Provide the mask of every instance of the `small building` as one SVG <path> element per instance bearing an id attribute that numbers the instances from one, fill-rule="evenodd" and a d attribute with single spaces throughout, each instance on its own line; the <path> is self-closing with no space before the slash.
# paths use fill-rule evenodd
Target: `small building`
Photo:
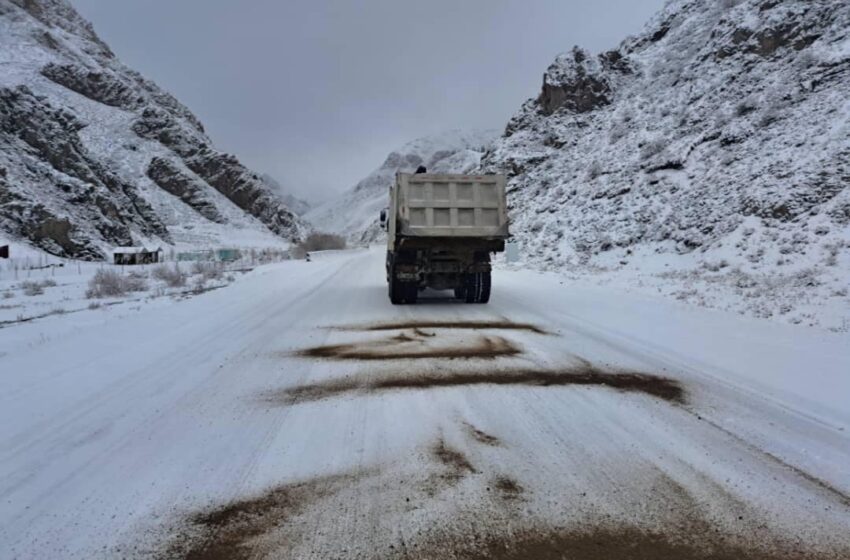
<path id="1" fill-rule="evenodd" d="M 162 248 L 151 249 L 143 247 L 116 247 L 112 252 L 114 264 L 123 265 L 136 265 L 156 263 L 160 262 L 161 258 Z"/>

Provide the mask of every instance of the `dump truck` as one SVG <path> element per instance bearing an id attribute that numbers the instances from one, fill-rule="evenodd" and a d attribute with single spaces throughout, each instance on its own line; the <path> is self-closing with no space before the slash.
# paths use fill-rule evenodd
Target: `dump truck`
<path id="1" fill-rule="evenodd" d="M 394 304 L 411 304 L 416 302 L 419 294 L 423 289 L 453 290 L 455 297 L 468 303 L 488 303 L 491 290 L 491 254 L 502 251 L 509 236 L 505 194 L 506 176 L 493 174 L 468 175 L 417 173 L 398 173 L 390 189 L 389 206 L 380 213 L 381 226 L 387 231 L 386 275 L 390 300 Z"/>

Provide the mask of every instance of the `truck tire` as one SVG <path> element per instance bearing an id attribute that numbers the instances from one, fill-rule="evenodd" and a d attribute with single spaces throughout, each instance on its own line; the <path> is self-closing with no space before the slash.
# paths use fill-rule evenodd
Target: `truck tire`
<path id="1" fill-rule="evenodd" d="M 465 274 L 465 285 L 462 289 L 464 295 L 464 299 L 466 303 L 475 303 L 476 299 L 477 291 L 477 274 L 473 273 Z"/>
<path id="2" fill-rule="evenodd" d="M 466 275 L 466 285 L 464 289 L 466 303 L 478 303 L 479 283 L 479 273 L 470 273 Z"/>
<path id="3" fill-rule="evenodd" d="M 394 267 L 391 266 L 389 270 L 388 284 L 389 298 L 392 304 L 395 305 L 403 304 L 405 301 L 405 285 L 396 278 L 395 275 Z"/>
<path id="4" fill-rule="evenodd" d="M 485 304 L 489 302 L 491 290 L 491 273 L 489 272 L 479 273 L 480 278 L 479 281 L 479 291 L 478 296 L 477 303 Z"/>
<path id="5" fill-rule="evenodd" d="M 406 282 L 404 284 L 405 302 L 409 304 L 416 304 L 418 297 L 418 284 L 415 282 Z"/>
<path id="6" fill-rule="evenodd" d="M 491 276 L 490 272 L 483 272 L 481 273 L 472 273 L 466 275 L 466 284 L 463 290 L 465 293 L 465 299 L 466 303 L 486 303 L 489 301 L 491 289 Z"/>
<path id="7" fill-rule="evenodd" d="M 395 271 L 393 266 L 389 272 L 389 280 L 388 284 L 389 298 L 392 304 L 396 305 L 405 304 L 415 304 L 418 297 L 418 282 L 405 282 L 398 280 L 395 276 Z"/>
<path id="8" fill-rule="evenodd" d="M 466 296 L 466 292 L 465 287 L 458 287 L 454 288 L 454 295 L 456 299 L 465 300 Z"/>

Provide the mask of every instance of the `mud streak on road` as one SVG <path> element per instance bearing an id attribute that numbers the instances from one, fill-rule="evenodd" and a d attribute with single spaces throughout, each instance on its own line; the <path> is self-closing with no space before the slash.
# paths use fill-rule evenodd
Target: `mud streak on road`
<path id="1" fill-rule="evenodd" d="M 629 528 L 580 531 L 512 531 L 509 536 L 489 540 L 479 550 L 466 553 L 452 554 L 452 558 L 467 560 L 561 560 L 610 560 L 614 559 L 641 560 L 779 560 L 819 558 L 815 555 L 795 555 L 787 556 L 783 553 L 773 554 L 737 546 L 728 543 L 701 547 L 695 539 L 680 535 L 669 535 Z M 426 554 L 410 556 L 416 560 L 428 558 L 440 558 Z"/>
<path id="2" fill-rule="evenodd" d="M 493 483 L 493 487 L 499 492 L 501 497 L 506 500 L 516 500 L 521 498 L 525 490 L 517 481 L 510 477 L 506 476 L 499 476 Z"/>
<path id="3" fill-rule="evenodd" d="M 379 331 L 413 329 L 450 329 L 473 330 L 520 330 L 540 334 L 550 334 L 546 331 L 535 325 L 527 323 L 517 323 L 506 320 L 490 321 L 419 321 L 401 322 L 377 323 L 369 325 L 359 325 L 335 327 L 330 327 L 336 330 L 355 331 Z"/>
<path id="4" fill-rule="evenodd" d="M 451 472 L 453 477 L 460 478 L 468 474 L 476 473 L 477 472 L 468 459 L 463 453 L 448 446 L 442 438 L 433 446 L 431 451 L 433 456 L 444 466 Z"/>
<path id="5" fill-rule="evenodd" d="M 658 499 L 646 520 L 650 525 L 661 520 L 661 525 L 642 527 L 609 520 L 587 525 L 588 521 L 569 527 L 531 523 L 520 514 L 506 525 L 503 519 L 461 518 L 419 542 L 409 541 L 402 551 L 371 533 L 365 535 L 351 534 L 354 543 L 358 537 L 372 539 L 361 543 L 369 553 L 339 554 L 335 558 L 362 558 L 370 560 L 430 560 L 441 558 L 460 560 L 599 560 L 618 559 L 643 560 L 838 560 L 846 557 L 847 547 L 827 545 L 814 550 L 770 531 L 759 518 L 730 532 L 701 515 L 703 503 L 685 488 L 671 479 L 662 475 L 652 489 Z M 186 516 L 183 532 L 169 539 L 157 558 L 177 560 L 202 560 L 295 559 L 294 547 L 318 550 L 324 547 L 320 540 L 312 544 L 304 539 L 321 539 L 315 531 L 297 532 L 281 539 L 280 531 L 313 508 L 332 507 L 340 492 L 357 486 L 380 472 L 372 471 L 356 474 L 327 476 L 275 487 L 259 495 L 218 506 Z M 444 470 L 440 475 L 443 489 L 453 486 L 464 477 L 479 473 L 464 455 L 439 439 L 429 450 L 429 455 Z M 501 476 L 492 481 L 492 488 L 505 503 L 523 499 L 524 489 L 512 478 Z M 448 495 L 426 485 L 424 500 L 443 500 Z"/>
<path id="6" fill-rule="evenodd" d="M 274 392 L 266 396 L 265 401 L 285 405 L 290 405 L 338 397 L 347 394 L 364 394 L 403 390 L 425 390 L 438 388 L 489 385 L 546 387 L 579 386 L 602 386 L 624 392 L 640 392 L 676 404 L 685 403 L 685 392 L 678 382 L 669 378 L 644 373 L 604 371 L 590 365 L 582 364 L 557 370 L 535 370 L 531 369 L 499 370 L 476 372 L 471 371 L 438 373 L 434 372 L 415 373 L 405 372 L 382 377 L 356 376 L 294 387 Z"/>
<path id="7" fill-rule="evenodd" d="M 468 343 L 443 347 L 427 345 L 406 334 L 402 333 L 389 338 L 359 343 L 351 343 L 317 346 L 298 351 L 296 355 L 304 358 L 361 361 L 436 359 L 455 359 L 459 358 L 472 359 L 489 359 L 515 356 L 523 352 L 519 346 L 503 337 L 495 336 L 481 336 Z"/>
<path id="8" fill-rule="evenodd" d="M 502 445 L 501 440 L 495 436 L 489 434 L 477 428 L 473 425 L 464 421 L 463 425 L 470 436 L 479 443 L 494 447 L 498 447 Z"/>
<path id="9" fill-rule="evenodd" d="M 346 486 L 354 483 L 367 473 L 329 476 L 275 487 L 258 496 L 239 500 L 187 516 L 183 530 L 170 540 L 166 549 L 158 558 L 190 560 L 244 560 L 257 557 L 258 551 L 254 543 L 255 539 L 275 530 L 316 502 L 331 496 Z"/>

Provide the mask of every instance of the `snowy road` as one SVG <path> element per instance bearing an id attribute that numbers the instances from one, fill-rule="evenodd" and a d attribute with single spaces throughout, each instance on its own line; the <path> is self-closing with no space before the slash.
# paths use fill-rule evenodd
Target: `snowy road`
<path id="1" fill-rule="evenodd" d="M 635 296 L 560 283 L 557 277 L 524 271 L 496 271 L 490 305 L 466 305 L 434 299 L 415 306 L 391 306 L 387 298 L 380 251 L 355 251 L 259 268 L 229 287 L 168 306 L 153 307 L 119 319 L 57 317 L 0 330 L 0 558 L 536 558 L 850 558 L 850 337 L 752 321 Z"/>

